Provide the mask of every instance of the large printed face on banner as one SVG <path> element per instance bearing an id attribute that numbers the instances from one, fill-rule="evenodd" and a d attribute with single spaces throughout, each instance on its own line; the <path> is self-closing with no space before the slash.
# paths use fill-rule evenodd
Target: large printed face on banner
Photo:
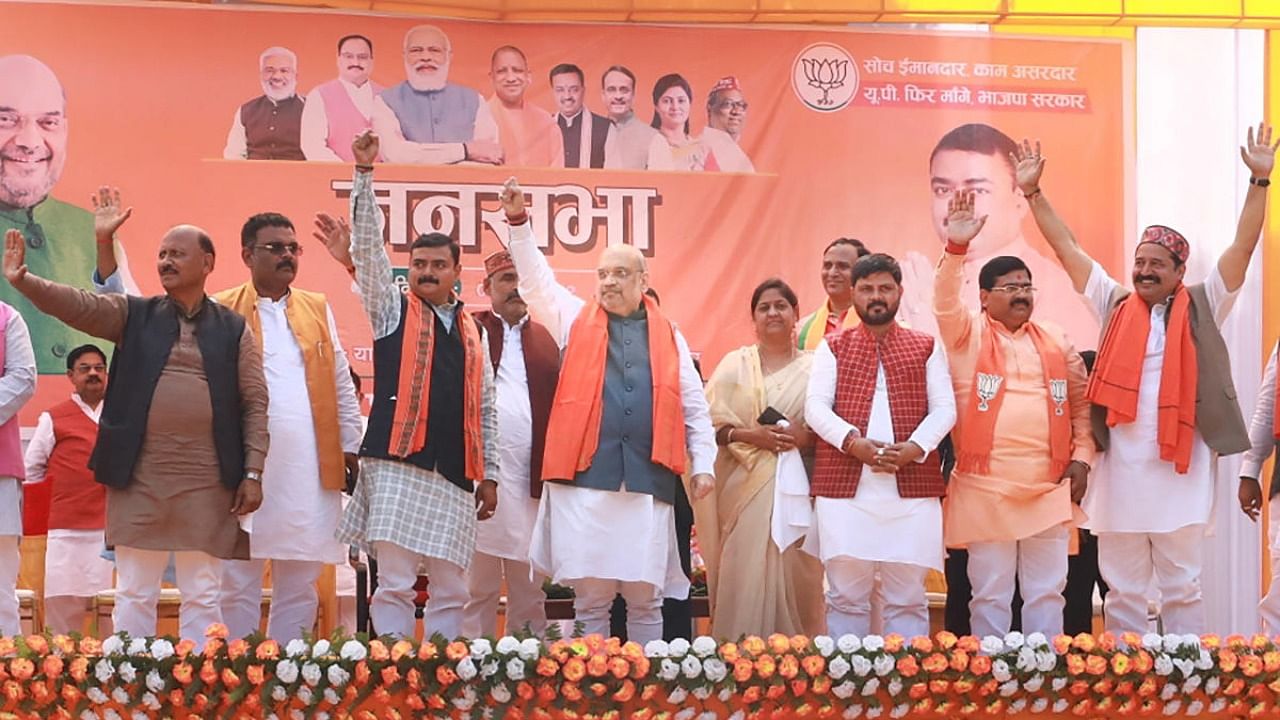
<path id="1" fill-rule="evenodd" d="M 128 287 L 146 295 L 164 291 L 148 264 L 167 228 L 186 223 L 207 229 L 222 254 L 235 253 L 245 218 L 269 210 L 289 217 L 306 246 L 313 214 L 347 215 L 354 136 L 371 127 L 382 141 L 374 185 L 397 283 L 409 290 L 410 246 L 422 233 L 443 232 L 461 246 L 461 297 L 471 308 L 487 308 L 482 259 L 500 248 L 507 231 L 498 199 L 504 180 L 516 175 L 525 191 L 533 230 L 563 285 L 582 298 L 604 297 L 604 249 L 626 244 L 643 255 L 646 280 L 709 370 L 725 351 L 754 341 L 751 290 L 766 277 L 781 276 L 798 291 L 801 316 L 814 311 L 835 291 L 847 307 L 853 287 L 824 271 L 824 248 L 837 237 L 853 238 L 898 260 L 902 275 L 897 320 L 933 332 L 933 272 L 944 244 L 940 221 L 952 192 L 976 190 L 976 212 L 989 218 L 967 257 L 962 302 L 978 308 L 977 270 L 994 255 L 1018 255 L 1029 265 L 1038 290 L 1034 317 L 1063 326 L 1079 348 L 1096 346 L 1098 325 L 1043 242 L 1012 179 L 1007 153 L 1014 141 L 1038 137 L 1049 160 L 1042 186 L 1086 250 L 1115 275 L 1124 267 L 1130 46 L 1120 41 L 811 29 L 451 22 L 274 9 L 4 3 L 0 10 L 0 231 L 14 226 L 28 236 L 28 263 L 35 274 L 90 289 L 96 258 L 89 194 L 101 184 L 118 186 L 134 217 L 118 232 Z M 355 369 L 371 374 L 371 332 L 350 277 L 317 242 L 292 282 L 327 294 Z M 40 314 L 1 282 L 0 295 L 28 318 L 41 372 L 64 374 L 66 351 L 89 339 Z M 249 281 L 250 269 L 235 260 L 219 263 L 207 280 L 211 292 Z M 68 388 L 43 381 L 32 414 Z"/>

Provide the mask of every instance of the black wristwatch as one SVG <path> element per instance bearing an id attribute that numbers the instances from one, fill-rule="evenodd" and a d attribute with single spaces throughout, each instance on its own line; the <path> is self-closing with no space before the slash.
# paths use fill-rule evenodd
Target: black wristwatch
<path id="1" fill-rule="evenodd" d="M 1256 186 L 1261 187 L 1268 187 L 1270 184 L 1270 178 L 1257 178 L 1251 176 L 1249 179 L 1249 183 Z"/>

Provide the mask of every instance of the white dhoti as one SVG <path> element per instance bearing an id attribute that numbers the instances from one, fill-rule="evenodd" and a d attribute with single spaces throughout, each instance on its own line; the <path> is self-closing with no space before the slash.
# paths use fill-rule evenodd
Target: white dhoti
<path id="1" fill-rule="evenodd" d="M 55 633 L 83 632 L 92 600 L 97 594 L 114 586 L 114 564 L 101 556 L 104 549 L 104 530 L 51 529 L 48 534 L 46 547 L 44 591 L 45 625 Z"/>

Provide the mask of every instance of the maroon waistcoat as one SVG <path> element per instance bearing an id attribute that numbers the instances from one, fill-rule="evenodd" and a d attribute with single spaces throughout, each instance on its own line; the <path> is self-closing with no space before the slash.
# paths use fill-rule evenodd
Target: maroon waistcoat
<path id="1" fill-rule="evenodd" d="M 884 365 L 895 442 L 905 442 L 928 413 L 927 361 L 933 351 L 934 339 L 928 334 L 903 328 L 895 323 L 883 338 L 877 338 L 862 324 L 848 329 L 826 340 L 836 359 L 836 385 L 833 411 L 866 434 L 876 387 L 877 368 Z M 855 497 L 863 465 L 819 438 L 817 444 L 811 494 L 816 497 L 850 498 Z M 937 452 L 931 452 L 922 463 L 913 463 L 899 471 L 896 476 L 899 495 L 904 498 L 940 497 L 946 493 Z"/>
<path id="2" fill-rule="evenodd" d="M 240 108 L 240 118 L 245 130 L 248 160 L 305 160 L 300 145 L 301 118 L 304 102 L 297 94 L 275 104 L 264 95 L 247 102 Z"/>
<path id="3" fill-rule="evenodd" d="M 542 490 L 541 472 L 548 420 L 558 381 L 561 357 L 558 345 L 548 330 L 543 326 L 530 319 L 521 327 L 521 339 L 532 418 L 532 443 L 530 463 L 530 493 L 532 498 L 540 498 Z M 496 373 L 502 356 L 505 325 L 504 321 L 490 310 L 475 313 L 476 319 L 485 327 L 488 337 L 491 361 Z"/>

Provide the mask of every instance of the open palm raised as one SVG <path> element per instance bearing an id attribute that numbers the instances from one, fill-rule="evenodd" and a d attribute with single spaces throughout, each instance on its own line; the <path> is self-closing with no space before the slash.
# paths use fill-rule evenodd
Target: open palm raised
<path id="1" fill-rule="evenodd" d="M 976 217 L 974 213 L 975 195 L 974 190 L 959 190 L 953 194 L 948 204 L 948 212 L 945 222 L 948 240 L 953 243 L 966 246 L 983 228 L 988 216 Z"/>

